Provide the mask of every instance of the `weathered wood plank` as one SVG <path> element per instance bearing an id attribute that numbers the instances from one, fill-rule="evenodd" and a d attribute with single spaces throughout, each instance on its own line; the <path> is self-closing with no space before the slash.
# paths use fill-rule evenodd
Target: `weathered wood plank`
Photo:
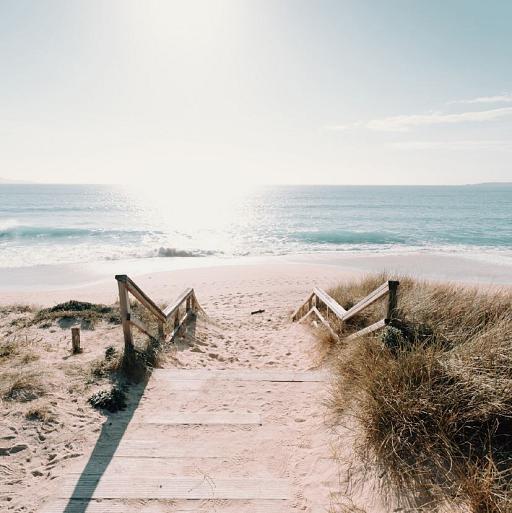
<path id="1" fill-rule="evenodd" d="M 188 288 L 182 292 L 178 298 L 170 305 L 165 308 L 163 311 L 163 313 L 168 321 L 173 315 L 178 310 L 182 303 L 184 303 L 194 292 L 192 288 Z"/>
<path id="2" fill-rule="evenodd" d="M 155 335 L 151 333 L 149 329 L 143 322 L 138 319 L 133 317 L 134 316 L 130 316 L 130 321 L 129 319 L 130 324 L 134 326 L 139 330 L 141 331 L 150 337 L 154 339 Z"/>
<path id="3" fill-rule="evenodd" d="M 72 499 L 58 499 L 46 505 L 39 513 L 155 513 L 158 511 L 165 512 L 172 511 L 172 513 L 212 513 L 219 509 L 212 509 L 212 504 L 207 501 L 203 503 L 194 504 L 193 508 L 185 506 L 172 505 L 172 510 L 166 509 L 170 506 L 164 504 L 161 510 L 154 502 L 143 502 L 139 500 L 131 500 L 113 499 L 109 500 L 95 499 L 90 500 Z M 296 509 L 289 505 L 287 501 L 280 501 L 278 502 L 253 499 L 249 504 L 240 504 L 237 508 L 237 513 L 296 513 Z"/>
<path id="4" fill-rule="evenodd" d="M 315 307 L 313 307 L 314 312 L 318 318 L 324 326 L 335 340 L 339 340 L 338 336 L 334 331 L 328 322 L 322 315 L 319 310 Z"/>
<path id="5" fill-rule="evenodd" d="M 315 313 L 315 307 L 311 307 L 303 316 L 299 318 L 297 322 L 301 322 L 305 320 L 309 317 Z"/>
<path id="6" fill-rule="evenodd" d="M 154 369 L 151 380 L 194 380 L 259 381 L 286 382 L 318 382 L 327 381 L 329 377 L 328 372 L 321 370 L 301 371 L 297 371 L 286 369 L 267 370 L 263 369 L 231 369 L 221 370 L 189 369 Z"/>
<path id="7" fill-rule="evenodd" d="M 177 392 L 190 391 L 201 391 L 199 390 L 210 388 L 211 382 L 207 379 L 178 379 L 180 380 L 163 379 L 157 378 L 156 381 L 153 377 L 150 386 L 149 384 L 148 391 L 150 391 L 157 383 L 159 387 L 160 386 L 165 385 L 165 391 L 171 393 L 175 391 Z"/>
<path id="8" fill-rule="evenodd" d="M 161 321 L 166 322 L 166 317 L 160 309 L 138 286 L 126 275 L 116 275 L 115 277 L 118 282 L 124 283 L 128 291 L 146 307 L 155 316 Z"/>
<path id="9" fill-rule="evenodd" d="M 66 471 L 71 475 L 78 475 L 82 474 L 99 475 L 108 473 L 113 474 L 121 474 L 135 478 L 139 475 L 151 475 L 152 472 L 158 475 L 169 477 L 183 476 L 198 477 L 206 473 L 213 474 L 224 466 L 229 463 L 236 465 L 238 457 L 209 458 L 204 459 L 197 455 L 192 458 L 158 458 L 136 457 L 129 458 L 115 456 L 111 458 L 107 457 L 96 457 L 89 461 L 74 462 Z M 274 477 L 266 473 L 262 475 L 260 473 L 257 477 Z"/>
<path id="10" fill-rule="evenodd" d="M 351 340 L 362 336 L 368 334 L 381 328 L 385 326 L 386 326 L 386 320 L 382 319 L 371 325 L 357 332 L 350 335 L 350 336 L 346 337 L 346 340 Z"/>
<path id="11" fill-rule="evenodd" d="M 314 295 L 314 292 L 312 292 L 304 302 L 296 309 L 292 315 L 292 320 L 295 321 L 296 321 L 299 314 L 302 310 L 312 299 Z"/>
<path id="12" fill-rule="evenodd" d="M 323 290 L 319 288 L 315 288 L 314 291 L 315 295 L 339 318 L 343 320 L 343 316 L 348 312 L 343 307 Z"/>
<path id="13" fill-rule="evenodd" d="M 176 336 L 180 331 L 181 330 L 188 319 L 190 317 L 193 315 L 192 311 L 186 311 L 186 312 L 182 318 L 177 320 L 179 321 L 177 323 L 174 327 L 168 338 L 169 341 L 173 341 Z"/>
<path id="14" fill-rule="evenodd" d="M 383 284 L 368 295 L 347 311 L 342 320 L 345 321 L 356 315 L 358 313 L 369 306 L 380 298 L 388 293 L 389 289 L 388 281 Z"/>
<path id="15" fill-rule="evenodd" d="M 115 457 L 138 458 L 185 458 L 196 457 L 199 453 L 202 458 L 215 458 L 224 457 L 234 452 L 229 448 L 218 446 L 205 445 L 202 441 L 179 441 L 179 443 L 174 439 L 168 441 L 156 440 L 123 439 L 116 448 L 107 442 L 97 444 L 94 449 L 94 457 L 99 456 L 103 456 L 110 457 L 114 451 Z"/>
<path id="16" fill-rule="evenodd" d="M 66 479 L 58 492 L 58 498 L 135 499 L 177 499 L 200 500 L 216 499 L 249 500 L 254 499 L 285 500 L 291 497 L 288 481 L 283 479 L 260 479 L 240 478 L 236 479 L 194 478 L 173 478 L 154 476 L 140 475 L 135 479 L 121 475 L 106 475 L 100 478 L 90 475 L 83 475 Z"/>
<path id="17" fill-rule="evenodd" d="M 134 419 L 134 422 L 152 424 L 175 425 L 217 425 L 221 424 L 232 425 L 261 425 L 262 423 L 260 415 L 255 413 L 241 413 L 219 412 L 200 412 L 196 413 L 182 412 L 164 412 L 151 416 L 142 414 L 140 418 Z"/>

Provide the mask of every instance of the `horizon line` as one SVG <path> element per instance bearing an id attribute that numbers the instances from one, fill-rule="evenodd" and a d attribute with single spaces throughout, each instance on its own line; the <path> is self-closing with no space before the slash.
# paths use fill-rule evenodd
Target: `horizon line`
<path id="1" fill-rule="evenodd" d="M 450 187 L 467 186 L 490 185 L 512 185 L 512 181 L 488 181 L 484 182 L 468 182 L 451 184 L 431 183 L 417 183 L 419 184 L 405 183 L 383 184 L 382 183 L 370 184 L 327 183 L 268 183 L 254 184 L 254 186 L 273 187 L 319 187 L 323 186 L 336 187 L 418 187 Z M 109 183 L 95 182 L 57 182 L 19 181 L 8 179 L 4 179 L 0 178 L 0 185 L 78 185 L 101 186 L 135 186 L 138 184 L 126 184 L 113 182 Z M 2 180 L 6 180 L 4 183 Z"/>

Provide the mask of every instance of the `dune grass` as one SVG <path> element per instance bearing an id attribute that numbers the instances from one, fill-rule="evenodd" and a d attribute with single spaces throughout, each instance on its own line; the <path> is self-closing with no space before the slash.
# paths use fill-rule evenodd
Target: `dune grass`
<path id="1" fill-rule="evenodd" d="M 418 496 L 430 508 L 447 500 L 455 506 L 468 507 L 474 512 L 499 513 L 512 511 L 512 292 L 484 292 L 452 285 L 430 284 L 401 277 L 397 321 L 382 332 L 333 346 L 336 379 L 330 404 L 340 419 L 355 418 L 361 427 L 360 455 L 374 466 L 383 479 L 387 489 L 417 505 Z M 338 286 L 328 292 L 346 309 L 351 306 L 388 278 L 380 274 L 358 282 Z M 378 303 L 337 330 L 342 336 L 383 317 L 383 305 Z"/>
<path id="2" fill-rule="evenodd" d="M 119 324 L 120 320 L 119 309 L 117 305 L 106 305 L 80 301 L 72 300 L 58 304 L 52 307 L 42 309 L 36 312 L 31 322 L 33 324 L 43 325 L 41 327 L 49 327 L 55 321 L 81 322 L 84 328 L 93 329 L 96 324 L 100 321 L 105 321 L 112 324 Z"/>

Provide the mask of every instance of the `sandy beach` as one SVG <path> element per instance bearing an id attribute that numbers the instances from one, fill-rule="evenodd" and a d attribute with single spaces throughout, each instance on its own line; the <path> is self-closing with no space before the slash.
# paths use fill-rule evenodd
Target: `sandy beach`
<path id="1" fill-rule="evenodd" d="M 164 368 L 203 369 L 257 369 L 306 370 L 318 367 L 321 360 L 314 336 L 307 327 L 290 323 L 289 315 L 314 285 L 327 287 L 331 284 L 354 276 L 354 272 L 321 265 L 274 264 L 270 265 L 224 266 L 207 269 L 191 269 L 141 275 L 136 278 L 138 284 L 157 301 L 169 301 L 187 286 L 194 286 L 199 300 L 209 317 L 198 324 L 193 343 L 179 346 L 166 363 Z M 101 323 L 92 330 L 82 330 L 83 353 L 69 360 L 69 327 L 54 323 L 49 329 L 35 325 L 15 330 L 15 336 L 37 340 L 37 345 L 30 345 L 31 354 L 52 367 L 44 399 L 58 419 L 58 424 L 48 424 L 42 431 L 37 422 L 26 420 L 26 404 L 14 407 L 5 401 L 3 436 L 10 472 L 3 476 L 2 496 L 9 511 L 38 511 L 42 504 L 65 509 L 62 503 L 54 504 L 51 500 L 70 471 L 82 467 L 97 441 L 106 418 L 91 410 L 84 400 L 95 388 L 87 385 L 76 385 L 78 378 L 70 376 L 70 365 L 86 366 L 98 360 L 110 344 L 122 349 L 122 328 Z M 247 406 L 276 421 L 276 428 L 265 431 L 260 442 L 269 448 L 257 458 L 246 451 L 243 456 L 248 465 L 245 472 L 256 471 L 270 459 L 266 474 L 278 472 L 302 483 L 307 488 L 294 498 L 292 509 L 311 511 L 329 502 L 330 489 L 320 482 L 335 478 L 337 470 L 332 466 L 330 474 L 321 462 L 331 456 L 328 430 L 320 427 L 325 414 L 323 403 L 327 388 L 321 383 L 308 388 L 300 385 L 265 391 L 235 389 L 224 397 L 224 404 L 235 407 L 246 393 L 254 397 Z M 4 302 L 27 302 L 48 305 L 71 299 L 110 303 L 116 300 L 115 280 L 77 288 L 18 293 L 12 292 L 2 297 Z M 201 403 L 216 404 L 219 400 L 211 390 L 195 391 L 194 405 L 201 410 Z M 221 467 L 221 476 L 236 476 L 241 456 L 232 455 Z M 11 338 L 14 323 L 20 316 L 12 312 L 1 320 L 0 333 Z M 155 387 L 148 400 L 152 405 L 169 402 L 168 393 Z M 295 422 L 290 432 L 285 419 L 300 415 L 306 422 Z M 196 475 L 192 459 L 182 472 L 189 477 Z M 61 392 L 70 383 L 75 383 L 77 395 Z M 220 443 L 218 437 L 212 435 L 212 451 Z M 276 444 L 280 439 L 283 447 L 276 457 Z M 288 452 L 300 440 L 301 450 Z M 323 465 L 321 474 L 311 471 L 319 465 Z M 261 315 L 250 315 L 253 310 L 265 310 Z M 151 437 L 157 436 L 158 430 L 153 426 Z M 181 408 L 191 411 L 186 400 Z M 226 431 L 213 428 L 219 436 Z M 299 476 L 307 469 L 307 478 Z M 124 504 L 127 511 L 134 505 Z M 209 471 L 216 470 L 208 464 Z"/>
<path id="2" fill-rule="evenodd" d="M 323 354 L 310 327 L 290 322 L 290 315 L 315 285 L 327 289 L 335 284 L 360 277 L 372 270 L 383 270 L 393 265 L 406 271 L 413 262 L 412 257 L 346 259 L 343 266 L 337 265 L 332 256 L 324 256 L 322 263 L 306 263 L 301 256 L 287 260 L 150 272 L 143 268 L 131 275 L 145 292 L 158 303 L 168 303 L 187 287 L 192 286 L 209 318 L 198 323 L 192 343 L 179 344 L 163 367 L 170 369 L 272 369 L 304 371 L 320 368 Z M 38 340 L 37 348 L 31 347 L 40 360 L 59 367 L 61 373 L 54 376 L 46 396 L 59 420 L 60 428 L 50 425 L 41 439 L 41 429 L 31 421 L 23 420 L 24 407 L 9 408 L 4 416 L 4 448 L 23 447 L 9 456 L 10 474 L 4 477 L 4 483 L 14 483 L 2 492 L 9 511 L 38 511 L 41 504 L 50 504 L 53 512 L 64 511 L 66 504 L 50 502 L 71 469 L 83 468 L 90 452 L 97 442 L 105 418 L 88 407 L 84 400 L 94 388 L 82 384 L 70 407 L 55 406 L 70 398 L 57 391 L 65 385 L 70 342 L 69 325 L 53 323 L 50 328 L 33 325 L 15 331 L 15 336 Z M 267 427 L 260 442 L 269 448 L 259 454 L 244 452 L 246 470 L 266 468 L 264 475 L 286 476 L 303 489 L 300 495 L 293 495 L 290 511 L 321 511 L 335 502 L 357 504 L 370 512 L 385 511 L 376 494 L 367 490 L 340 495 L 339 479 L 351 468 L 349 445 L 344 446 L 341 466 L 318 463 L 332 457 L 337 434 L 322 421 L 329 416 L 323 404 L 329 386 L 321 383 L 308 387 L 291 386 L 268 390 L 268 397 L 249 387 L 226 392 L 224 404 L 235 407 L 244 395 L 252 396 L 250 408 L 276 420 L 276 428 Z M 34 290 L 16 290 L 11 283 L 1 291 L 1 304 L 25 303 L 46 306 L 72 299 L 110 304 L 117 300 L 117 286 L 113 277 L 99 279 L 101 272 L 87 277 L 79 286 L 52 288 L 51 284 L 36 286 Z M 101 322 L 92 330 L 82 329 L 83 353 L 73 358 L 73 364 L 87 365 L 101 357 L 109 345 L 122 349 L 122 328 Z M 423 277 L 443 279 L 449 274 L 451 280 L 474 284 L 474 278 L 482 276 L 484 266 L 472 261 L 453 261 L 436 275 L 434 271 L 446 257 L 422 257 L 417 268 L 423 270 Z M 512 275 L 512 270 L 502 266 L 489 269 L 483 286 L 507 285 Z M 157 383 L 150 386 L 143 413 L 148 404 L 165 404 L 170 399 Z M 209 389 L 195 392 L 194 400 L 198 410 L 219 400 Z M 1 322 L 0 331 L 4 336 L 11 336 L 19 315 L 10 312 Z M 231 457 L 221 468 L 220 476 L 234 476 L 240 461 Z M 305 421 L 294 424 L 291 438 L 284 433 L 291 429 L 286 419 L 300 414 Z M 212 449 L 218 446 L 223 430 L 212 428 L 216 435 L 211 438 Z M 175 471 L 190 476 L 196 475 L 190 466 Z M 141 425 L 133 427 L 136 437 L 141 435 Z M 159 438 L 159 430 L 153 427 L 151 437 Z M 276 443 L 285 449 L 276 457 Z M 65 457 L 56 465 L 55 454 Z M 191 411 L 186 400 L 180 408 Z M 254 310 L 264 310 L 260 315 L 250 315 Z M 299 387 L 301 406 L 296 404 Z M 129 512 L 133 503 L 123 503 Z M 163 506 L 150 511 L 168 511 Z"/>
<path id="3" fill-rule="evenodd" d="M 68 300 L 71 296 L 76 299 L 110 303 L 117 299 L 117 289 L 113 278 L 115 274 L 128 274 L 140 281 L 157 298 L 165 300 L 186 286 L 200 287 L 209 283 L 213 274 L 229 287 L 237 286 L 236 276 L 251 276 L 257 281 L 260 276 L 297 276 L 300 281 L 305 275 L 321 282 L 323 278 L 333 277 L 327 285 L 332 285 L 336 279 L 368 273 L 388 272 L 400 275 L 408 275 L 422 279 L 444 281 L 500 287 L 512 285 L 512 266 L 506 261 L 491 262 L 469 257 L 431 253 L 381 254 L 360 254 L 323 253 L 276 257 L 248 257 L 235 259 L 201 258 L 163 258 L 100 262 L 93 264 L 68 264 L 0 269 L 0 304 L 24 303 L 42 305 Z"/>

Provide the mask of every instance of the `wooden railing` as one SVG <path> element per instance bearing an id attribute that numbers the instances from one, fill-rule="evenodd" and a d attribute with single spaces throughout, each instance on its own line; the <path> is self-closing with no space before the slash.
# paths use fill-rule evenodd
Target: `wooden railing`
<path id="1" fill-rule="evenodd" d="M 191 288 L 186 289 L 173 303 L 162 310 L 157 305 L 154 301 L 149 298 L 135 282 L 126 275 L 116 275 L 115 278 L 118 282 L 119 296 L 121 319 L 125 344 L 125 353 L 133 352 L 134 347 L 132 331 L 132 327 L 135 327 L 152 338 L 162 341 L 166 339 L 173 340 L 187 321 L 198 312 L 202 310 L 196 298 L 194 290 Z M 136 318 L 132 315 L 129 297 L 130 294 L 139 301 L 142 306 L 156 319 L 158 327 L 158 334 L 156 335 L 151 333 L 151 329 L 139 319 Z M 172 330 L 166 337 L 165 332 L 165 327 L 171 322 Z M 184 305 L 184 312 L 182 307 Z"/>
<path id="2" fill-rule="evenodd" d="M 305 302 L 292 314 L 292 321 L 300 321 L 305 319 L 312 315 L 316 316 L 334 338 L 339 339 L 329 321 L 332 313 L 338 321 L 345 322 L 361 312 L 378 300 L 387 295 L 388 299 L 386 314 L 384 318 L 348 336 L 346 339 L 349 340 L 359 337 L 377 330 L 391 323 L 396 316 L 397 298 L 399 282 L 390 280 L 384 283 L 348 310 L 345 309 L 323 290 L 319 288 L 315 288 Z M 322 313 L 321 310 L 325 311 L 325 317 Z"/>

